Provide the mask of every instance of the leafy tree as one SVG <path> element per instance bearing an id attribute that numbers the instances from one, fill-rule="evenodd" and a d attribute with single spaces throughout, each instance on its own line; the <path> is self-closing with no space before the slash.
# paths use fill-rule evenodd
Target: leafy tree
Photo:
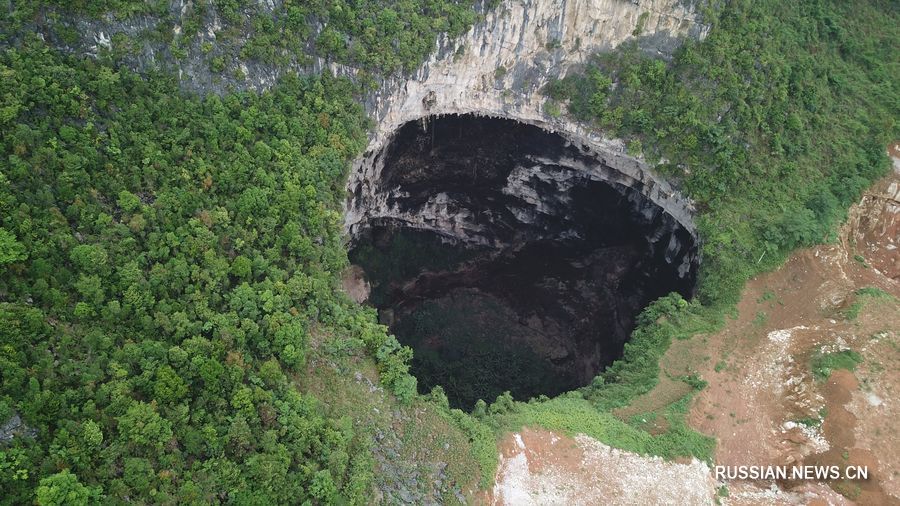
<path id="1" fill-rule="evenodd" d="M 15 236 L 4 229 L 0 227 L 0 265 L 2 265 L 25 260 L 27 256 L 26 250 L 24 246 L 16 240 Z"/>
<path id="2" fill-rule="evenodd" d="M 121 190 L 118 195 L 117 202 L 120 208 L 126 212 L 132 212 L 136 210 L 140 207 L 140 201 L 138 197 L 126 190 Z"/>
<path id="3" fill-rule="evenodd" d="M 170 421 L 162 418 L 152 405 L 142 402 L 133 402 L 123 416 L 118 417 L 118 428 L 119 432 L 129 444 L 133 445 L 136 449 L 159 450 L 171 439 L 173 434 Z"/>
<path id="4" fill-rule="evenodd" d="M 36 492 L 36 497 L 37 503 L 41 506 L 66 506 L 73 505 L 80 506 L 89 504 L 93 495 L 90 489 L 79 482 L 78 477 L 66 470 L 60 472 L 46 477 L 41 480 Z"/>
<path id="5" fill-rule="evenodd" d="M 188 391 L 188 386 L 176 371 L 168 365 L 165 365 L 156 370 L 156 379 L 154 387 L 154 397 L 162 403 L 172 403 L 177 402 L 184 398 Z"/>
<path id="6" fill-rule="evenodd" d="M 75 266 L 83 271 L 90 273 L 98 272 L 107 264 L 108 256 L 102 246 L 96 245 L 82 244 L 74 247 L 71 252 L 70 257 Z"/>

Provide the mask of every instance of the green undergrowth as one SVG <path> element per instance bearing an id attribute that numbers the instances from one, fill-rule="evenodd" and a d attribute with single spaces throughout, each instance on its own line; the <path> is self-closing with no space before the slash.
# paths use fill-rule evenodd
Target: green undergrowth
<path id="1" fill-rule="evenodd" d="M 459 502 L 455 492 L 477 489 L 481 475 L 480 460 L 474 459 L 473 455 L 497 455 L 492 439 L 479 433 L 486 430 L 486 426 L 472 424 L 468 415 L 458 410 L 450 410 L 438 388 L 429 396 L 417 396 L 404 403 L 399 403 L 391 391 L 377 388 L 379 378 L 378 365 L 365 353 L 321 348 L 310 359 L 311 364 L 321 364 L 320 360 L 334 361 L 338 367 L 310 366 L 304 374 L 294 377 L 298 387 L 320 399 L 322 408 L 328 416 L 352 418 L 357 431 L 368 435 L 367 454 L 373 461 L 367 472 L 374 473 L 374 459 L 377 451 L 386 459 L 395 451 L 400 460 L 411 466 L 417 463 L 423 466 L 422 478 L 417 481 L 424 492 L 430 490 L 433 480 L 427 478 L 427 470 L 443 463 L 444 480 L 438 490 L 442 504 L 455 504 Z M 368 476 L 375 484 L 395 482 L 399 478 L 388 474 Z"/>
<path id="2" fill-rule="evenodd" d="M 254 63 L 277 67 L 293 64 L 310 65 L 316 57 L 349 65 L 377 75 L 413 70 L 435 49 L 438 36 L 444 34 L 453 37 L 463 34 L 477 19 L 476 2 L 469 0 L 404 1 L 382 0 L 348 1 L 344 0 L 278 1 L 272 9 L 257 0 L 198 0 L 181 4 L 163 0 L 56 0 L 49 2 L 24 0 L 12 3 L 3 24 L 9 34 L 34 27 L 48 31 L 69 44 L 75 44 L 80 37 L 76 20 L 106 18 L 135 28 L 127 30 L 110 23 L 111 50 L 107 53 L 117 57 L 138 55 L 144 43 L 162 47 L 176 60 L 184 60 L 191 56 L 200 56 L 216 74 L 230 69 L 239 74 L 239 63 Z M 216 26 L 215 37 L 207 35 L 207 26 Z"/>
<path id="3" fill-rule="evenodd" d="M 576 392 L 567 393 L 552 399 L 542 398 L 524 402 L 515 401 L 508 393 L 500 396 L 490 405 L 480 403 L 471 414 L 448 407 L 442 389 L 437 387 L 426 397 L 443 407 L 443 413 L 468 436 L 473 457 L 480 471 L 480 487 L 488 487 L 492 484 L 498 461 L 497 444 L 503 435 L 529 427 L 539 427 L 571 436 L 584 434 L 613 447 L 645 455 L 654 455 L 669 459 L 690 456 L 709 462 L 714 448 L 714 440 L 696 432 L 686 425 L 685 418 L 693 392 L 665 408 L 658 416 L 664 419 L 666 427 L 657 433 L 651 433 L 634 424 L 622 420 L 609 411 L 597 409 L 595 405 Z"/>
<path id="4" fill-rule="evenodd" d="M 569 393 L 550 400 L 527 403 L 516 403 L 505 409 L 498 408 L 493 413 L 495 420 L 503 430 L 514 431 L 527 426 L 537 426 L 552 430 L 557 430 L 569 435 L 584 434 L 614 447 L 646 455 L 655 455 L 667 458 L 683 456 L 693 456 L 706 461 L 710 461 L 714 444 L 713 440 L 694 431 L 685 424 L 684 419 L 690 400 L 691 394 L 670 405 L 662 414 L 668 428 L 659 434 L 652 434 L 620 419 L 608 411 L 598 411 L 595 405 L 575 393 Z"/>
<path id="5" fill-rule="evenodd" d="M 837 369 L 844 369 L 853 372 L 857 365 L 863 361 L 862 355 L 852 350 L 847 349 L 839 351 L 815 354 L 811 361 L 811 368 L 815 377 L 820 381 L 824 381 L 828 379 L 833 371 Z"/>
<path id="6" fill-rule="evenodd" d="M 476 474 L 469 476 L 482 489 L 489 487 L 492 483 L 499 460 L 497 445 L 499 434 L 493 427 L 474 416 L 459 409 L 450 408 L 448 399 L 442 388 L 438 386 L 433 388 L 429 394 L 422 397 L 438 407 L 441 416 L 466 436 L 470 452 L 470 462 L 476 466 Z M 481 403 L 482 408 L 485 403 Z"/>
<path id="7" fill-rule="evenodd" d="M 898 299 L 890 294 L 876 287 L 865 287 L 859 289 L 854 292 L 855 298 L 854 302 L 842 312 L 844 317 L 848 320 L 856 320 L 866 305 L 871 304 L 884 304 L 896 309 Z"/>

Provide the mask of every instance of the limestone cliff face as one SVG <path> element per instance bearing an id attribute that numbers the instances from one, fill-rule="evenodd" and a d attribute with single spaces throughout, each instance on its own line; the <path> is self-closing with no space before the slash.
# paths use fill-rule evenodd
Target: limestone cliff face
<path id="1" fill-rule="evenodd" d="M 702 38 L 708 32 L 692 9 L 675 0 L 504 0 L 458 40 L 439 40 L 439 50 L 409 78 L 387 80 L 367 101 L 367 109 L 376 122 L 366 153 L 354 165 L 348 184 L 351 195 L 344 224 L 352 235 L 370 220 L 389 217 L 392 211 L 384 206 L 386 200 L 379 182 L 382 174 L 385 150 L 399 127 L 408 122 L 444 114 L 471 114 L 512 119 L 558 133 L 581 151 L 594 157 L 598 162 L 594 167 L 584 167 L 595 177 L 638 189 L 690 231 L 694 230 L 692 205 L 640 160 L 627 155 L 622 142 L 606 138 L 603 134 L 560 116 L 544 112 L 545 97 L 539 92 L 550 80 L 564 76 L 599 51 L 611 50 L 628 39 L 636 39 L 642 50 L 668 57 L 685 37 Z M 459 217 L 447 217 L 447 223 L 459 227 Z M 431 209 L 447 208 L 436 201 Z"/>

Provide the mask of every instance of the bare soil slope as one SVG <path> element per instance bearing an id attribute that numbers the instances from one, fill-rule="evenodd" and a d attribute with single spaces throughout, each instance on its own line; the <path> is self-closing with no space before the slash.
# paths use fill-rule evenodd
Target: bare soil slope
<path id="1" fill-rule="evenodd" d="M 796 252 L 780 269 L 750 280 L 734 315 L 720 332 L 674 343 L 661 362 L 665 374 L 657 387 L 618 414 L 623 417 L 658 410 L 684 395 L 677 382 L 667 380 L 665 376 L 698 373 L 710 384 L 694 400 L 688 419 L 694 428 L 717 438 L 716 465 L 782 465 L 805 464 L 869 466 L 870 480 L 813 482 L 741 481 L 715 483 L 708 468 L 699 462 L 669 463 L 612 449 L 585 436 L 570 437 L 545 431 L 527 430 L 508 436 L 501 444 L 501 465 L 490 501 L 496 504 L 595 504 L 604 502 L 646 504 L 706 504 L 716 501 L 729 504 L 900 504 L 900 385 L 900 183 L 900 142 L 890 147 L 895 171 L 872 187 L 852 209 L 835 242 Z M 854 371 L 836 369 L 825 379 L 812 371 L 816 357 L 850 349 L 862 357 Z"/>

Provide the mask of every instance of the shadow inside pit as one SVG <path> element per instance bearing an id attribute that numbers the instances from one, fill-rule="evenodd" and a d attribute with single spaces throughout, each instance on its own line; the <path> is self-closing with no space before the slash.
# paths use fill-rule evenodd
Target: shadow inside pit
<path id="1" fill-rule="evenodd" d="M 581 156 L 558 135 L 512 121 L 466 116 L 451 116 L 404 125 L 386 150 L 384 170 L 380 182 L 387 208 L 397 211 L 395 218 L 384 212 L 354 238 L 350 261 L 361 267 L 372 287 L 369 302 L 378 308 L 380 320 L 415 353 L 411 369 L 424 393 L 436 385 L 443 386 L 452 407 L 470 409 L 479 398 L 490 402 L 505 390 L 521 401 L 541 395 L 552 396 L 588 384 L 596 374 L 620 356 L 638 312 L 652 300 L 673 291 L 689 296 L 694 284 L 696 246 L 691 235 L 637 189 L 596 180 L 556 160 Z M 432 216 L 431 221 L 409 217 Z"/>

